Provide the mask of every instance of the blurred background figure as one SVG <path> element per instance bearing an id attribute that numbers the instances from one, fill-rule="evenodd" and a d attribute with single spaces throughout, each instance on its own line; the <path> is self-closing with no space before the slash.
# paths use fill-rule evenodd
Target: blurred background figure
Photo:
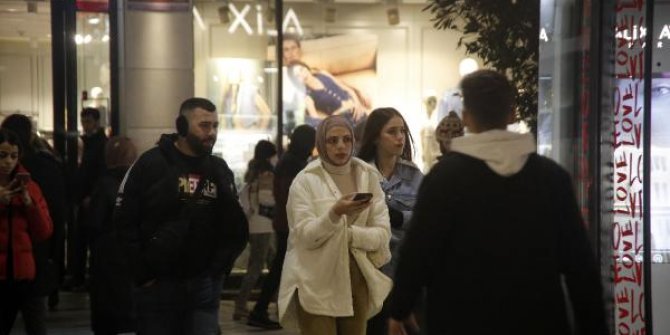
<path id="1" fill-rule="evenodd" d="M 289 230 L 288 226 L 286 208 L 290 186 L 298 173 L 306 166 L 315 146 L 315 129 L 308 125 L 302 125 L 295 128 L 290 136 L 290 142 L 287 150 L 279 160 L 275 168 L 273 192 L 275 203 L 275 213 L 272 223 L 276 238 L 276 252 L 269 272 L 264 281 L 261 292 L 253 310 L 248 318 L 248 325 L 264 328 L 273 328 L 277 323 L 268 317 L 268 307 L 272 299 L 276 294 L 279 287 L 287 244 Z"/>
<path id="2" fill-rule="evenodd" d="M 440 121 L 435 131 L 435 137 L 439 145 L 440 151 L 442 155 L 443 155 L 450 151 L 452 139 L 463 136 L 464 134 L 464 127 L 462 122 L 458 115 L 453 111 L 452 111 Z M 439 161 L 440 156 L 435 159 Z"/>
<path id="3" fill-rule="evenodd" d="M 87 227 L 89 228 L 89 243 L 91 251 L 90 283 L 91 327 L 95 335 L 107 335 L 136 331 L 136 322 L 132 293 L 133 285 L 132 278 L 128 271 L 124 255 L 117 242 L 112 220 L 112 216 L 118 189 L 127 171 L 137 157 L 137 149 L 131 140 L 126 137 L 111 137 L 105 147 L 105 161 L 107 169 L 95 185 L 91 195 Z"/>
<path id="4" fill-rule="evenodd" d="M 68 266 L 70 277 L 64 285 L 64 289 L 80 290 L 84 288 L 86 277 L 88 258 L 88 236 L 87 217 L 91 194 L 100 176 L 104 174 L 106 169 L 104 155 L 107 138 L 103 128 L 100 124 L 100 111 L 95 108 L 86 107 L 80 112 L 80 116 L 83 133 L 81 137 L 83 144 L 81 160 L 75 181 L 71 183 L 77 187 L 75 200 L 78 204 L 77 217 L 73 229 L 68 229 L 68 252 L 70 252 Z"/>
<path id="5" fill-rule="evenodd" d="M 424 175 L 412 161 L 413 153 L 413 139 L 405 120 L 395 108 L 377 108 L 368 116 L 358 157 L 376 167 L 383 177 L 380 184 L 385 196 L 385 201 L 389 212 L 392 235 L 390 242 L 392 260 L 381 269 L 387 276 L 391 277 L 395 270 L 397 250 L 403 239 L 411 217 L 418 190 Z M 383 310 L 368 322 L 367 335 L 387 335 L 386 327 L 388 316 L 386 309 Z"/>
<path id="6" fill-rule="evenodd" d="M 49 296 L 48 303 L 50 309 L 56 308 L 59 300 L 58 290 L 64 276 L 65 266 L 64 260 L 65 254 L 65 238 L 66 216 L 68 203 L 64 172 L 62 162 L 45 140 L 37 136 L 31 119 L 24 114 L 11 114 L 4 119 L 1 128 L 13 131 L 18 137 L 21 144 L 22 152 L 19 163 L 31 173 L 31 178 L 40 188 L 48 206 L 49 213 L 53 224 L 53 235 L 47 240 L 33 244 L 33 252 L 37 269 L 34 294 L 41 296 Z"/>
<path id="7" fill-rule="evenodd" d="M 0 334 L 9 334 L 19 311 L 21 311 L 25 324 L 26 333 L 30 335 L 46 335 L 46 297 L 36 292 L 36 277 L 37 267 L 32 247 L 34 243 L 47 240 L 53 232 L 53 227 L 46 202 L 43 197 L 39 187 L 30 177 L 29 173 L 19 162 L 21 146 L 18 136 L 10 130 L 0 128 L 0 213 L 0 247 Z"/>
<path id="8" fill-rule="evenodd" d="M 266 140 L 261 140 L 256 144 L 253 159 L 249 161 L 247 171 L 244 177 L 245 184 L 240 193 L 240 201 L 247 217 L 249 225 L 249 255 L 246 273 L 243 279 L 238 296 L 235 301 L 234 320 L 239 320 L 250 315 L 246 305 L 251 291 L 256 284 L 265 265 L 269 263 L 273 234 L 272 221 L 275 211 L 275 200 L 273 195 L 274 167 L 277 161 L 277 151 L 274 144 Z M 278 328 L 278 322 L 273 325 L 268 324 L 264 326 Z"/>

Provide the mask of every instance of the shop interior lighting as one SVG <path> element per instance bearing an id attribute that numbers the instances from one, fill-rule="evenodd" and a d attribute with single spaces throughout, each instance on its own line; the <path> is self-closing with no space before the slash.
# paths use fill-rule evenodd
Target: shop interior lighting
<path id="1" fill-rule="evenodd" d="M 336 8 L 331 5 L 327 6 L 326 7 L 324 13 L 324 21 L 328 23 L 332 23 L 336 22 Z"/>
<path id="2" fill-rule="evenodd" d="M 267 23 L 273 23 L 275 19 L 275 2 L 272 0 L 267 0 L 267 2 L 266 9 L 267 7 L 266 15 L 266 19 Z"/>
<path id="3" fill-rule="evenodd" d="M 459 73 L 462 77 L 472 72 L 476 71 L 479 67 L 477 62 L 473 59 L 468 57 L 469 58 L 464 58 L 459 64 Z"/>
<path id="4" fill-rule="evenodd" d="M 105 34 L 106 35 L 103 35 L 102 39 L 101 37 L 102 42 L 108 42 L 110 39 L 109 35 Z"/>
<path id="5" fill-rule="evenodd" d="M 227 1 L 223 1 L 225 2 L 221 2 L 221 4 L 219 8 L 218 7 L 218 12 L 220 23 L 225 24 L 231 23 L 230 22 L 230 10 L 229 5 Z"/>
<path id="6" fill-rule="evenodd" d="M 36 2 L 32 1 L 29 1 L 25 4 L 27 4 L 27 12 L 30 13 L 37 13 L 38 11 L 38 5 Z"/>
<path id="7" fill-rule="evenodd" d="M 386 4 L 387 10 L 386 8 L 387 21 L 389 25 L 393 26 L 398 25 L 400 21 L 399 14 L 398 1 L 396 0 L 386 0 Z"/>

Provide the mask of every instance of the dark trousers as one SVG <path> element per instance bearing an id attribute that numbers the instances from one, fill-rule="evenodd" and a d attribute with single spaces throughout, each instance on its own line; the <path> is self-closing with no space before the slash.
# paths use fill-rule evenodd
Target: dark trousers
<path id="1" fill-rule="evenodd" d="M 390 317 L 387 308 L 389 300 L 387 298 L 384 302 L 382 309 L 379 313 L 372 318 L 368 320 L 366 335 L 388 335 L 388 320 Z M 425 319 L 425 289 L 423 289 L 421 294 L 417 299 L 414 309 L 414 315 L 418 324 L 421 328 L 420 332 L 416 333 L 408 329 L 409 335 L 416 334 L 421 335 L 426 334 Z"/>
<path id="2" fill-rule="evenodd" d="M 288 232 L 276 232 L 277 250 L 267 277 L 265 278 L 261 292 L 252 312 L 252 314 L 261 315 L 267 315 L 268 306 L 276 293 L 279 287 L 283 265 L 287 247 Z"/>
<path id="3" fill-rule="evenodd" d="M 68 232 L 68 250 L 70 253 L 68 259 L 69 263 L 68 270 L 72 278 L 72 284 L 78 286 L 84 284 L 86 279 L 89 247 L 89 240 L 90 240 L 87 220 L 88 208 L 82 204 L 78 209 L 75 224 L 70 226 Z"/>
<path id="4" fill-rule="evenodd" d="M 187 279 L 161 278 L 149 287 L 136 288 L 135 299 L 137 307 L 138 327 L 138 335 L 215 335 L 219 334 L 218 320 L 219 304 L 222 281 L 221 277 L 216 277 L 204 275 L 195 278 Z"/>
<path id="5" fill-rule="evenodd" d="M 33 294 L 33 282 L 16 282 L 0 281 L 0 335 L 8 335 L 11 331 L 18 313 L 20 310 L 25 324 L 25 330 L 28 335 L 46 335 L 46 298 L 42 296 L 37 296 Z"/>

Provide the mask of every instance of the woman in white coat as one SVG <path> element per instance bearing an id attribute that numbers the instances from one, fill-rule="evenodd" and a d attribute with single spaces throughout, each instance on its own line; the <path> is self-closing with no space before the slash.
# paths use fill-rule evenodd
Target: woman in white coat
<path id="1" fill-rule="evenodd" d="M 287 210 L 290 233 L 279 293 L 279 315 L 281 324 L 286 327 L 294 326 L 296 322 L 303 335 L 362 335 L 366 333 L 366 321 L 378 312 L 392 285 L 391 280 L 377 269 L 390 260 L 389 242 L 390 238 L 389 216 L 380 184 L 381 176 L 376 168 L 352 156 L 354 145 L 353 128 L 343 116 L 329 116 L 318 126 L 316 138 L 319 159 L 312 162 L 297 175 L 290 189 Z M 371 193 L 371 198 L 356 197 L 357 193 Z"/>

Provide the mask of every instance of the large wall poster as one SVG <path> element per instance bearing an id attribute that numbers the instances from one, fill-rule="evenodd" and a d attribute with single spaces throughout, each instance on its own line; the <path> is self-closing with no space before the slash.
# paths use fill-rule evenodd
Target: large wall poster
<path id="1" fill-rule="evenodd" d="M 343 115 L 350 119 L 354 125 L 361 125 L 373 108 L 373 102 L 377 89 L 377 53 L 378 37 L 372 34 L 357 34 L 306 36 L 287 34 L 284 38 L 282 49 L 283 53 L 284 75 L 282 96 L 284 109 L 284 132 L 288 134 L 296 125 L 307 124 L 315 127 L 325 118 L 330 115 Z M 268 57 L 273 60 L 274 46 L 269 46 Z"/>
<path id="2" fill-rule="evenodd" d="M 415 141 L 415 163 L 421 167 L 421 130 L 436 117 L 429 118 L 425 102 L 429 95 L 439 100 L 447 90 L 455 88 L 459 80 L 458 64 L 465 57 L 465 50 L 456 48 L 460 34 L 450 31 L 440 31 L 433 28 L 429 13 L 422 12 L 423 4 L 401 6 L 399 25 L 388 25 L 385 6 L 378 4 L 337 3 L 337 21 L 328 23 L 323 20 L 324 7 L 310 3 L 285 2 L 283 45 L 277 46 L 273 23 L 267 20 L 265 3 L 255 7 L 246 3 L 228 2 L 236 8 L 228 23 L 221 20 L 220 5 L 204 1 L 199 8 L 207 29 L 202 29 L 196 24 L 196 65 L 196 94 L 206 95 L 215 102 L 222 115 L 222 127 L 217 145 L 218 152 L 230 162 L 234 152 L 223 152 L 223 142 L 232 140 L 240 144 L 233 149 L 245 148 L 262 135 L 273 140 L 277 137 L 276 118 L 282 112 L 283 145 L 287 144 L 287 137 L 298 124 L 310 124 L 315 126 L 329 114 L 346 114 L 359 126 L 375 107 L 394 107 L 405 117 Z M 256 71 L 253 75 L 232 80 L 224 74 L 245 66 L 241 61 L 246 61 Z M 271 112 L 270 124 L 266 127 L 264 108 L 254 92 L 260 92 Z M 283 55 L 282 68 L 277 68 L 277 47 Z M 277 99 L 282 99 L 283 111 L 277 111 Z M 282 91 L 277 90 L 279 73 L 282 77 Z M 252 115 L 259 115 L 257 122 L 251 121 Z M 240 106 L 250 106 L 250 110 L 241 110 Z M 433 129 L 438 120 L 433 120 Z"/>

